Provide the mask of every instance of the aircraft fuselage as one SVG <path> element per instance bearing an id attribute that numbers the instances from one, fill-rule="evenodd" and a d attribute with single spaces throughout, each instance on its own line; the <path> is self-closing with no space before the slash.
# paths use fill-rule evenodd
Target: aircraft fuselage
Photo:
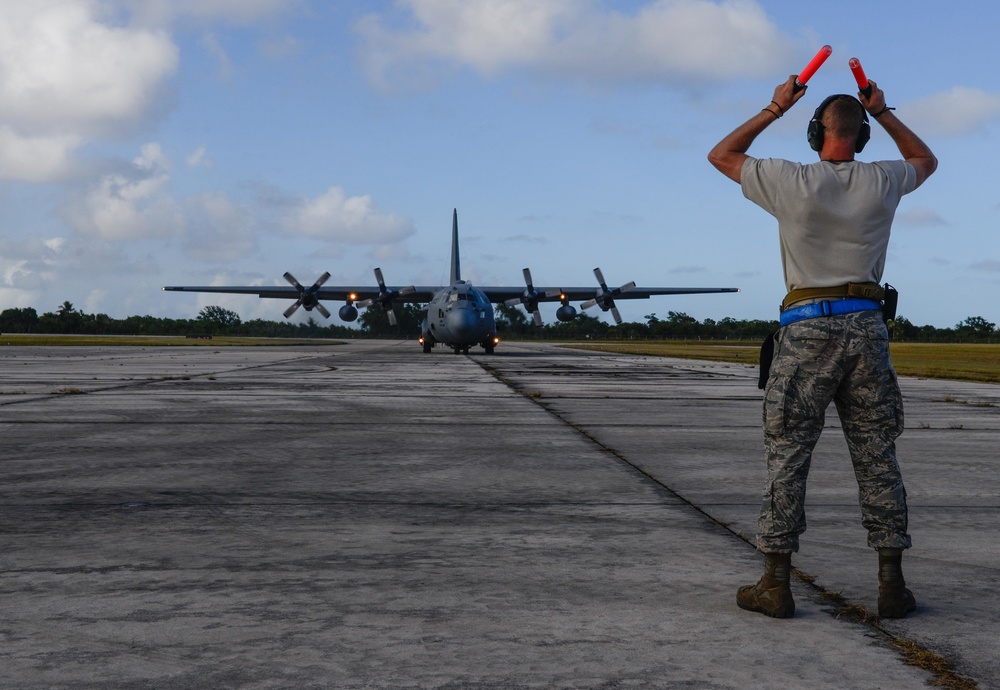
<path id="1" fill-rule="evenodd" d="M 422 337 L 425 352 L 429 352 L 431 347 L 438 342 L 454 349 L 456 353 L 467 352 L 470 347 L 476 345 L 483 346 L 487 353 L 492 353 L 496 343 L 496 328 L 492 304 L 486 294 L 465 281 L 459 281 L 436 292 L 426 307 L 426 314 L 422 328 Z"/>

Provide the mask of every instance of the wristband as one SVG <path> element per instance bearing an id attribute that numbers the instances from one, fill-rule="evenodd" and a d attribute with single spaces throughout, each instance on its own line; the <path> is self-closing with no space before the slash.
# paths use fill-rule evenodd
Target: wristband
<path id="1" fill-rule="evenodd" d="M 877 118 L 879 117 L 888 111 L 893 111 L 896 109 L 891 107 L 885 106 L 884 108 L 877 113 L 873 114 L 872 113 L 872 117 Z"/>
<path id="2" fill-rule="evenodd" d="M 778 116 L 779 117 L 783 116 L 785 110 L 781 108 L 781 107 L 776 101 L 772 100 L 770 104 L 774 104 L 778 109 L 780 113 Z"/>

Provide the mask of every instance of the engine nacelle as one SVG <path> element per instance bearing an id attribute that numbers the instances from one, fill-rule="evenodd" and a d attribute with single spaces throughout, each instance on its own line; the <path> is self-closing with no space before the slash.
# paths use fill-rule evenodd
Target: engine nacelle
<path id="1" fill-rule="evenodd" d="M 339 310 L 338 314 L 341 320 L 348 322 L 354 322 L 358 317 L 358 312 L 357 308 L 349 304 L 341 307 Z"/>
<path id="2" fill-rule="evenodd" d="M 567 304 L 559 307 L 556 312 L 557 319 L 562 322 L 567 322 L 571 321 L 576 317 L 577 313 L 575 308 Z"/>

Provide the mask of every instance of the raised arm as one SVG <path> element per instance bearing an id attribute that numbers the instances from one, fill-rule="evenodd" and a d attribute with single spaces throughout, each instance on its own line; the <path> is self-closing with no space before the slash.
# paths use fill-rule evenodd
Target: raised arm
<path id="1" fill-rule="evenodd" d="M 786 82 L 776 87 L 771 103 L 762 110 L 721 140 L 709 153 L 708 159 L 718 170 L 739 184 L 743 164 L 748 157 L 747 152 L 753 142 L 767 126 L 783 115 L 805 94 L 805 88 L 795 91 L 795 83 L 796 75 L 791 75 Z"/>
<path id="2" fill-rule="evenodd" d="M 886 106 L 884 93 L 874 81 L 869 80 L 872 95 L 868 96 L 860 91 L 859 98 L 870 115 L 878 122 L 894 141 L 904 159 L 916 169 L 916 186 L 918 187 L 936 170 L 938 161 L 927 145 L 911 130 Z"/>

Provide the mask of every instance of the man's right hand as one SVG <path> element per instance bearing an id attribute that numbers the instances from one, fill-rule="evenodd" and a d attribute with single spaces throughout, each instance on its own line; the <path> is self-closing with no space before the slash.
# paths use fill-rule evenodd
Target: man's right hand
<path id="1" fill-rule="evenodd" d="M 786 112 L 800 99 L 804 96 L 808 87 L 804 86 L 796 90 L 796 79 L 798 75 L 790 75 L 786 82 L 777 86 L 774 91 L 773 100 L 781 109 L 782 113 Z"/>
<path id="2" fill-rule="evenodd" d="M 885 95 L 883 90 L 878 87 L 875 81 L 869 80 L 868 84 L 871 90 L 870 95 L 866 96 L 863 91 L 858 93 L 858 97 L 862 104 L 870 115 L 880 114 L 886 108 Z"/>

